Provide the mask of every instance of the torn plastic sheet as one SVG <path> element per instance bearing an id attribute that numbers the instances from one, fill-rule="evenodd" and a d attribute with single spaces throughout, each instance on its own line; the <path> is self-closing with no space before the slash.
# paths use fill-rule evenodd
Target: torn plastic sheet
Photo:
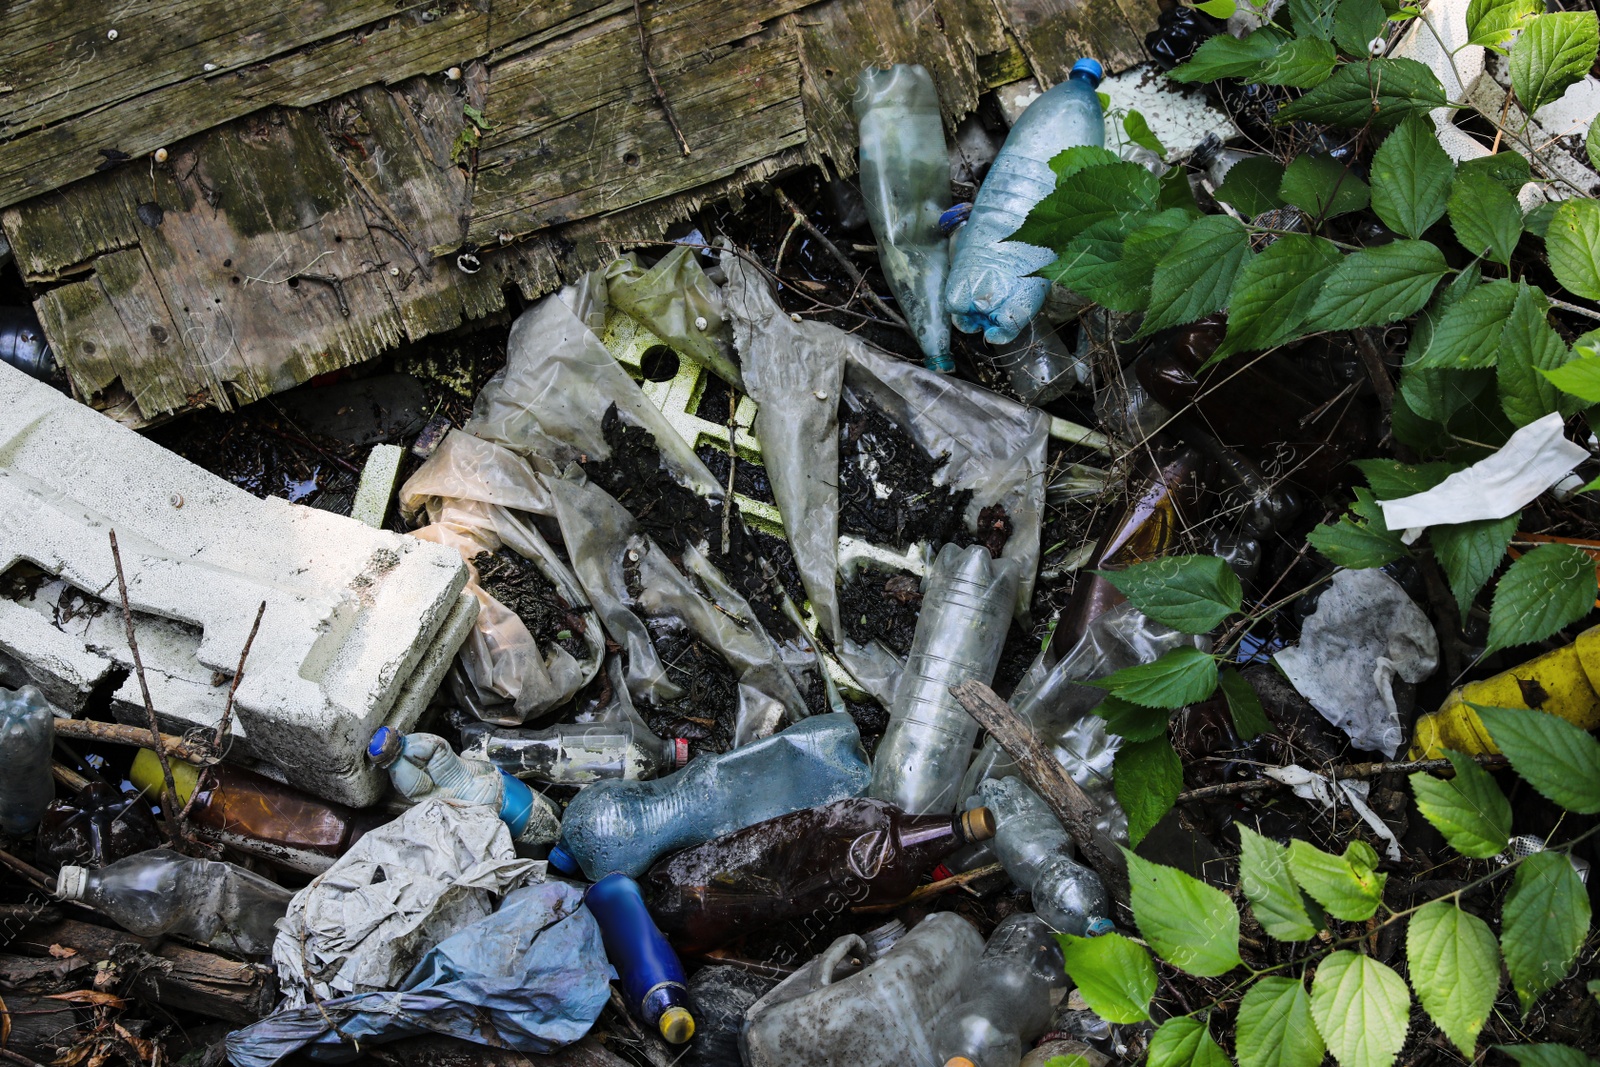
<path id="1" fill-rule="evenodd" d="M 1263 768 L 1263 774 L 1290 787 L 1296 796 L 1319 804 L 1330 811 L 1335 805 L 1335 793 L 1359 815 L 1386 844 L 1386 850 L 1389 860 L 1399 862 L 1402 857 L 1399 843 L 1393 831 L 1366 803 L 1371 783 L 1347 779 L 1332 779 L 1294 764 L 1288 766 Z"/>
<path id="2" fill-rule="evenodd" d="M 1429 490 L 1398 499 L 1378 502 L 1389 530 L 1405 530 L 1404 542 L 1413 543 L 1426 526 L 1505 518 L 1528 504 L 1589 456 L 1588 450 L 1563 438 L 1563 417 L 1553 412 L 1517 430 L 1500 450 L 1461 471 L 1452 474 Z"/>
<path id="3" fill-rule="evenodd" d="M 722 266 L 728 280 L 724 293 L 749 392 L 760 406 L 754 431 L 762 443 L 763 460 L 814 613 L 828 634 L 839 637 L 836 582 L 838 562 L 837 420 L 841 389 L 846 386 L 877 404 L 933 456 L 950 455 L 943 473 L 950 487 L 974 490 L 965 521 L 972 527 L 981 508 L 1000 503 L 1014 526 L 1003 555 L 1016 560 L 1024 580 L 1018 594 L 1019 613 L 1031 603 L 1039 556 L 1049 415 L 883 353 L 843 330 L 818 321 L 794 321 L 779 307 L 761 274 L 737 256 L 725 252 Z"/>
<path id="4" fill-rule="evenodd" d="M 602 269 L 610 302 L 646 327 L 677 352 L 698 363 L 743 392 L 741 373 L 734 357 L 731 330 L 725 318 L 722 293 L 699 266 L 694 249 L 680 245 L 647 270 L 640 266 L 634 253 L 624 255 Z"/>
<path id="5" fill-rule="evenodd" d="M 1318 600 L 1316 609 L 1303 623 L 1300 644 L 1277 653 L 1274 660 L 1294 687 L 1331 723 L 1347 733 L 1354 747 L 1393 756 L 1404 738 L 1393 686 L 1396 678 L 1412 683 L 1424 681 L 1437 668 L 1439 649 L 1437 635 L 1429 619 L 1394 580 L 1380 570 L 1337 570 Z"/>
<path id="6" fill-rule="evenodd" d="M 304 1006 L 310 998 L 325 999 L 345 994 L 392 990 L 428 950 L 456 932 L 492 913 L 491 895 L 502 894 L 530 877 L 543 878 L 544 862 L 517 858 L 509 831 L 494 808 L 435 797 L 362 836 L 332 867 L 294 895 L 271 950 L 286 1008 Z"/>
<path id="7" fill-rule="evenodd" d="M 609 983 L 615 974 L 605 955 L 598 924 L 582 902 L 582 889 L 567 882 L 552 880 L 511 891 L 498 911 L 463 928 L 428 951 L 395 991 L 362 993 L 280 1011 L 227 1037 L 228 1059 L 237 1067 L 268 1067 L 297 1052 L 319 1062 L 347 1062 L 359 1058 L 365 1047 L 429 1032 L 526 1053 L 545 1054 L 578 1040 L 591 1028 L 609 998 Z"/>

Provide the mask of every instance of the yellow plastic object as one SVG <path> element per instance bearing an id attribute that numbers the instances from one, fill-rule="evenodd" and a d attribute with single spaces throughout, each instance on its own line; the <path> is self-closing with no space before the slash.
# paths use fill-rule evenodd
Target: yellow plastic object
<path id="1" fill-rule="evenodd" d="M 154 750 L 140 749 L 133 762 L 128 775 L 129 782 L 158 804 L 164 788 L 164 779 L 158 755 Z M 169 757 L 178 804 L 186 804 L 197 786 L 200 769 L 180 759 Z"/>
<path id="2" fill-rule="evenodd" d="M 1478 716 L 1468 705 L 1531 709 L 1557 715 L 1587 731 L 1600 727 L 1600 626 L 1581 633 L 1571 645 L 1545 654 L 1500 674 L 1467 684 L 1451 692 L 1440 709 L 1417 719 L 1410 756 L 1414 759 L 1438 758 L 1447 747 L 1470 755 L 1499 753 Z"/>
<path id="3" fill-rule="evenodd" d="M 691 1013 L 683 1007 L 675 1006 L 667 1008 L 660 1017 L 658 1023 L 659 1030 L 667 1042 L 674 1044 L 683 1044 L 691 1039 L 695 1030 L 695 1022 Z"/>

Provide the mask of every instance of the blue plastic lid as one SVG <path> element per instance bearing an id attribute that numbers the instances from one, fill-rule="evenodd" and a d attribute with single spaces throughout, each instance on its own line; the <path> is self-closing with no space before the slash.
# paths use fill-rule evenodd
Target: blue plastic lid
<path id="1" fill-rule="evenodd" d="M 1086 926 L 1086 936 L 1097 937 L 1114 931 L 1115 927 L 1113 922 L 1109 918 L 1096 916 L 1090 919 Z"/>
<path id="2" fill-rule="evenodd" d="M 380 726 L 373 734 L 367 747 L 367 755 L 374 760 L 383 759 L 392 731 L 386 726 Z"/>
<path id="3" fill-rule="evenodd" d="M 937 223 L 941 233 L 947 236 L 968 218 L 972 209 L 972 202 L 961 202 L 942 212 Z"/>
<path id="4" fill-rule="evenodd" d="M 549 864 L 561 873 L 570 876 L 581 876 L 581 869 L 574 857 L 558 844 L 551 847 L 547 857 Z"/>
<path id="5" fill-rule="evenodd" d="M 1088 78 L 1093 86 L 1097 87 L 1104 75 L 1103 67 L 1098 61 L 1092 58 L 1087 57 L 1077 60 L 1071 69 L 1069 77 L 1075 77 L 1082 75 Z"/>

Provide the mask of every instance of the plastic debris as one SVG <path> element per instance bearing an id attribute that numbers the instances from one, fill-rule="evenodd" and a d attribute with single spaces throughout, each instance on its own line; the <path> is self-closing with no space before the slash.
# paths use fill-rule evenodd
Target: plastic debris
<path id="1" fill-rule="evenodd" d="M 626 1005 L 638 1018 L 672 1044 L 681 1045 L 694 1036 L 695 1020 L 689 1009 L 686 977 L 681 962 L 654 922 L 636 881 L 615 871 L 588 887 L 584 900 L 599 921 L 607 953 L 620 974 Z"/>
<path id="2" fill-rule="evenodd" d="M 367 753 L 379 766 L 387 769 L 398 793 L 415 803 L 433 797 L 446 797 L 486 805 L 496 810 L 511 832 L 516 843 L 529 846 L 551 844 L 561 835 L 558 811 L 552 802 L 489 762 L 465 758 L 454 752 L 443 738 L 427 734 L 401 735 L 382 726 L 373 736 Z"/>
<path id="3" fill-rule="evenodd" d="M 25 834 L 36 827 L 54 795 L 54 785 L 49 767 L 54 735 L 54 710 L 35 686 L 24 686 L 16 690 L 0 688 L 0 748 L 6 755 L 7 771 L 0 778 L 0 830 L 13 835 Z"/>

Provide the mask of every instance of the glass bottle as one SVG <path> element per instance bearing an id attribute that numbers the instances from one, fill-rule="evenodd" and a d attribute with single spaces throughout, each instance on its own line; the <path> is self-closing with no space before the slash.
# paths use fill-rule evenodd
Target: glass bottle
<path id="1" fill-rule="evenodd" d="M 29 685 L 16 690 L 0 688 L 0 752 L 5 753 L 5 773 L 0 775 L 0 831 L 15 836 L 26 834 L 36 828 L 55 792 L 51 769 L 51 752 L 54 741 L 54 711 L 37 687 Z"/>
<path id="2" fill-rule="evenodd" d="M 652 919 L 636 881 L 615 871 L 588 888 L 584 901 L 599 923 L 607 955 L 619 974 L 628 1008 L 643 1022 L 657 1029 L 668 1042 L 681 1045 L 691 1039 L 696 1025 L 688 1006 L 686 978 L 681 962 Z"/>
<path id="3" fill-rule="evenodd" d="M 1057 1000 L 1068 985 L 1062 954 L 1053 930 L 1035 914 L 1019 913 L 1004 919 L 991 934 L 981 958 L 974 964 L 957 996 L 942 1010 L 935 1037 L 936 1060 L 948 1067 L 1017 1067 L 1024 1049 L 1047 1030 Z"/>
<path id="4" fill-rule="evenodd" d="M 563 723 L 537 730 L 497 728 L 486 723 L 471 723 L 461 727 L 462 757 L 489 762 L 513 777 L 553 784 L 587 785 L 603 779 L 647 780 L 679 769 L 688 761 L 687 739 L 662 739 L 638 722 L 624 720 L 586 723 Z"/>
<path id="5" fill-rule="evenodd" d="M 1097 873 L 1075 861 L 1072 843 L 1043 800 L 1016 778 L 987 779 L 979 787 L 979 795 L 995 815 L 997 824 L 993 848 L 1011 880 L 1031 894 L 1035 913 L 1055 930 L 1080 936 L 1110 930 L 1108 897 Z"/>
<path id="6" fill-rule="evenodd" d="M 420 733 L 405 735 L 381 726 L 369 741 L 368 754 L 380 768 L 386 768 L 397 791 L 414 803 L 433 796 L 446 796 L 495 807 L 518 844 L 530 846 L 549 844 L 560 836 L 560 819 L 553 803 L 489 762 L 464 758 L 454 752 L 441 737 Z"/>

